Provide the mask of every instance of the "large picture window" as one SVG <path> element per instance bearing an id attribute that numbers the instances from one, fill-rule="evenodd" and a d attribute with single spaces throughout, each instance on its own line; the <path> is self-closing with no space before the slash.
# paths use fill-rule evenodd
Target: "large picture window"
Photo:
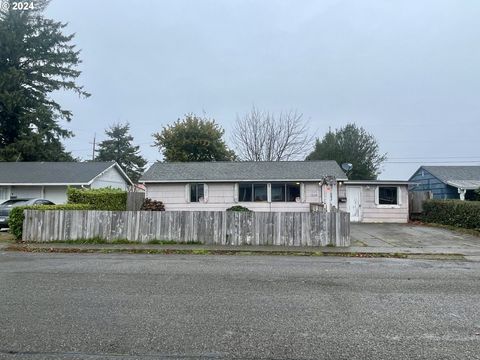
<path id="1" fill-rule="evenodd" d="M 198 202 L 202 199 L 204 198 L 204 184 L 190 184 L 190 202 Z"/>
<path id="2" fill-rule="evenodd" d="M 261 202 L 263 201 L 267 201 L 267 184 L 239 183 L 239 193 L 238 202 L 248 202 L 257 201 Z"/>
<path id="3" fill-rule="evenodd" d="M 378 189 L 378 203 L 381 205 L 398 205 L 398 188 L 396 187 L 380 186 Z"/>
<path id="4" fill-rule="evenodd" d="M 300 184 L 292 183 L 272 183 L 271 188 L 271 202 L 295 202 L 300 196 Z"/>

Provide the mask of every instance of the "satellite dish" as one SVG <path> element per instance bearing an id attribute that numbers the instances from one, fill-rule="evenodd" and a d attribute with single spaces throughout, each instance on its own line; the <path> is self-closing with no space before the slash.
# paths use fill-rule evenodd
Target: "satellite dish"
<path id="1" fill-rule="evenodd" d="M 342 169 L 346 172 L 350 171 L 353 167 L 354 166 L 350 163 L 342 163 L 341 166 Z"/>

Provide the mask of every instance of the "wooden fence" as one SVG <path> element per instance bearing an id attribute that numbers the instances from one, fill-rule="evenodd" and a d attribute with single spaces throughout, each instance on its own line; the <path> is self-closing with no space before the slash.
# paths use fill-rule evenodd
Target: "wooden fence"
<path id="1" fill-rule="evenodd" d="M 422 213 L 423 211 L 423 202 L 429 199 L 432 199 L 432 192 L 430 191 L 410 191 L 408 195 L 409 195 L 409 211 L 410 215 L 417 215 Z"/>
<path id="2" fill-rule="evenodd" d="M 127 192 L 127 199 L 126 210 L 129 211 L 139 211 L 141 208 L 145 199 L 145 193 L 143 192 Z"/>
<path id="3" fill-rule="evenodd" d="M 23 240 L 37 242 L 99 238 L 109 241 L 123 239 L 145 243 L 154 240 L 171 240 L 182 243 L 195 242 L 214 245 L 269 245 L 292 246 L 350 246 L 350 229 L 349 214 L 345 212 L 317 212 L 313 213 L 291 212 L 230 212 L 208 211 L 169 211 L 165 212 L 149 211 L 128 211 L 124 212 L 55 210 L 42 211 L 34 210 L 25 210 L 25 219 L 23 225 Z"/>

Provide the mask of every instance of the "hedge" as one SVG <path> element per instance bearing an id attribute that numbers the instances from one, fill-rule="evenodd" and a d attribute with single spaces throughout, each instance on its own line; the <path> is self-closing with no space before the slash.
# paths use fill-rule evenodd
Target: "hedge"
<path id="1" fill-rule="evenodd" d="M 68 204 L 88 204 L 92 206 L 91 210 L 120 211 L 125 211 L 127 203 L 127 192 L 119 189 L 107 188 L 93 189 L 89 189 L 67 188 Z"/>
<path id="2" fill-rule="evenodd" d="M 431 223 L 435 223 L 459 227 L 463 228 L 480 230 L 480 201 L 441 200 L 426 200 L 423 205 L 423 211 L 422 220 Z"/>
<path id="3" fill-rule="evenodd" d="M 61 204 L 59 205 L 44 205 L 22 206 L 14 207 L 11 211 L 9 217 L 9 231 L 14 235 L 17 240 L 22 240 L 22 235 L 24 216 L 24 210 L 28 209 L 29 210 L 93 210 L 92 206 L 87 204 Z"/>

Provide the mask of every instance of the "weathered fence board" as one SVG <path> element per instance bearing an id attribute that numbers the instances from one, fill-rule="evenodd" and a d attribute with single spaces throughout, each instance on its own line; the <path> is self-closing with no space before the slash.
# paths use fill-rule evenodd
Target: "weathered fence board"
<path id="1" fill-rule="evenodd" d="M 328 245 L 343 246 L 350 246 L 350 229 L 349 214 L 341 211 L 300 213 L 296 212 L 258 212 L 176 211 L 167 212 L 147 211 L 125 211 L 121 212 L 103 211 L 55 210 L 49 211 L 25 210 L 25 220 L 23 226 L 23 241 L 44 242 L 59 240 L 74 240 L 100 238 L 107 241 L 122 240 L 136 241 L 145 243 L 154 240 L 168 240 L 182 243 L 195 242 L 206 244 L 231 245 L 268 245 L 291 246 L 324 246 Z"/>

